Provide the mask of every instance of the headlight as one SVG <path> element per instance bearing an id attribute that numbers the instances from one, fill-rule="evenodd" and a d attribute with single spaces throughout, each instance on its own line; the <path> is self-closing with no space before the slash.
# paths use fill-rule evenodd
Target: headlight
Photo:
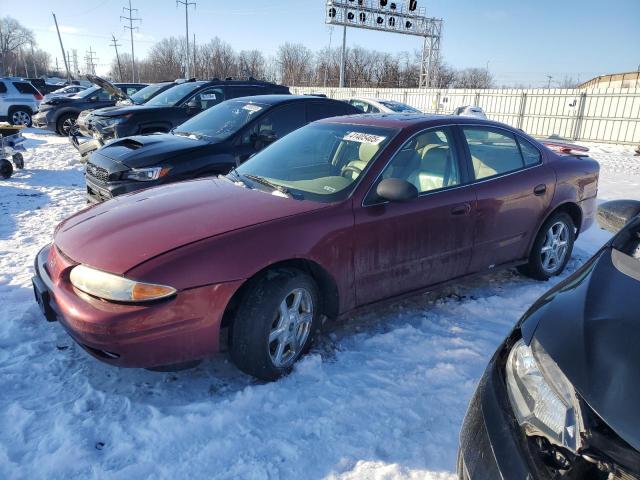
<path id="1" fill-rule="evenodd" d="M 125 122 L 130 116 L 131 115 L 122 115 L 124 116 L 112 117 L 108 117 L 100 119 L 100 122 L 106 127 L 111 127 Z"/>
<path id="2" fill-rule="evenodd" d="M 156 180 L 168 174 L 171 168 L 167 167 L 152 167 L 150 168 L 134 169 L 127 171 L 122 174 L 122 179 L 141 181 L 151 181 Z"/>
<path id="3" fill-rule="evenodd" d="M 581 424 L 575 413 L 579 411 L 574 388 L 556 364 L 546 353 L 540 344 L 534 339 L 530 347 L 521 340 L 514 345 L 508 357 L 506 368 L 507 390 L 517 420 L 527 434 L 543 436 L 556 445 L 567 448 L 574 452 L 579 448 Z"/>
<path id="4" fill-rule="evenodd" d="M 80 290 L 93 296 L 108 300 L 123 302 L 143 302 L 156 300 L 168 297 L 176 293 L 176 289 L 171 287 L 162 285 L 138 282 L 116 275 L 105 272 L 83 265 L 78 265 L 71 270 L 70 277 L 71 283 Z"/>

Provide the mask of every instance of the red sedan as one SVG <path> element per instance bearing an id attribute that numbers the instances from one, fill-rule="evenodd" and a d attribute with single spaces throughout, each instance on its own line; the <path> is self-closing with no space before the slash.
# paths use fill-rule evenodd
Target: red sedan
<path id="1" fill-rule="evenodd" d="M 76 341 L 97 358 L 122 367 L 152 367 L 175 365 L 204 357 L 218 350 L 222 328 L 228 327 L 231 357 L 241 370 L 266 380 L 286 373 L 310 345 L 323 317 L 334 318 L 358 307 L 429 288 L 470 275 L 515 266 L 528 275 L 541 280 L 560 273 L 570 257 L 575 237 L 592 224 L 596 199 L 599 165 L 587 157 L 555 153 L 525 134 L 502 124 L 474 118 L 403 115 L 377 115 L 331 118 L 301 128 L 262 151 L 224 177 L 202 179 L 145 190 L 82 211 L 58 225 L 53 242 L 37 255 L 34 285 L 37 299 L 49 321 L 58 319 Z"/>

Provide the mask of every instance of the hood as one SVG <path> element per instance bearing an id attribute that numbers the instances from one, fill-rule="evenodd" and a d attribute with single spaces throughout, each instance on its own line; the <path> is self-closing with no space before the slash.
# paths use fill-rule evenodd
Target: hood
<path id="1" fill-rule="evenodd" d="M 191 155 L 212 144 L 208 142 L 171 134 L 154 134 L 128 137 L 111 142 L 98 150 L 101 155 L 131 168 L 142 168 L 158 164 L 164 161 L 174 158 L 179 155 Z"/>
<path id="2" fill-rule="evenodd" d="M 104 90 L 110 94 L 120 99 L 128 99 L 130 98 L 127 94 L 117 87 L 108 81 L 100 77 L 91 74 L 87 74 L 86 77 L 89 81 L 99 86 Z"/>
<path id="3" fill-rule="evenodd" d="M 123 274 L 144 261 L 193 242 L 272 220 L 324 208 L 327 204 L 290 199 L 238 186 L 224 179 L 207 178 L 152 188 L 130 195 L 125 195 L 81 211 L 61 223 L 56 229 L 54 240 L 57 247 L 73 261 L 114 273 Z M 260 247 L 256 238 L 256 248 Z"/>
<path id="4" fill-rule="evenodd" d="M 55 95 L 41 102 L 41 105 L 57 105 L 65 103 L 71 103 L 78 100 L 72 96 Z"/>
<path id="5" fill-rule="evenodd" d="M 521 326 L 524 339 L 528 343 L 535 337 L 554 360 L 589 406 L 621 437 L 635 449 L 640 450 L 640 351 L 640 261 L 607 246 L 577 272 L 540 299 L 525 316 Z"/>
<path id="6" fill-rule="evenodd" d="M 93 112 L 98 116 L 110 117 L 123 115 L 128 114 L 133 114 L 138 112 L 141 106 L 132 104 L 131 105 L 127 104 L 128 105 L 119 105 L 108 107 L 102 108 Z"/>

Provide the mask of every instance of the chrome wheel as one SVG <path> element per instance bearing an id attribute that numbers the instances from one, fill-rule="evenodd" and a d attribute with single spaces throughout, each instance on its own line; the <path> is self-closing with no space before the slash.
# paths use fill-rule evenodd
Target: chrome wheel
<path id="1" fill-rule="evenodd" d="M 304 347 L 310 333 L 314 314 L 314 307 L 311 294 L 307 289 L 297 288 L 292 291 L 283 299 L 275 313 L 268 339 L 268 347 L 271 360 L 274 366 L 278 368 L 287 367 L 295 361 Z"/>
<path id="2" fill-rule="evenodd" d="M 71 117 L 67 118 L 66 118 L 62 124 L 62 130 L 64 134 L 69 135 L 70 132 L 72 128 L 76 125 L 76 120 Z"/>
<path id="3" fill-rule="evenodd" d="M 541 250 L 541 264 L 546 273 L 554 273 L 562 267 L 569 248 L 569 229 L 565 223 L 560 221 L 553 224 L 548 230 L 543 244 Z"/>
<path id="4" fill-rule="evenodd" d="M 28 126 L 31 122 L 31 116 L 25 111 L 19 110 L 12 113 L 11 120 L 13 125 L 21 125 Z"/>

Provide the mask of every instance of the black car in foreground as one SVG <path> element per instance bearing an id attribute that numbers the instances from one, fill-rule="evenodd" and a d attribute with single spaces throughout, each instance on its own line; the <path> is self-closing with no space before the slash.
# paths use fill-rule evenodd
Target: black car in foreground
<path id="1" fill-rule="evenodd" d="M 91 202 L 99 202 L 116 196 L 152 186 L 199 177 L 226 173 L 269 144 L 296 129 L 313 121 L 324 118 L 359 113 L 356 108 L 343 102 L 331 99 L 308 96 L 278 95 L 262 95 L 228 100 L 199 114 L 166 134 L 141 135 L 114 140 L 92 154 L 86 166 L 87 199 Z"/>
<path id="2" fill-rule="evenodd" d="M 92 115 L 91 130 L 81 128 L 80 133 L 91 136 L 98 141 L 99 145 L 94 144 L 95 149 L 109 140 L 136 135 L 160 132 L 167 132 L 192 117 L 228 99 L 248 96 L 290 93 L 288 87 L 252 79 L 246 80 L 221 80 L 215 79 L 210 81 L 199 81 L 191 80 L 175 86 L 161 93 L 142 105 L 134 105 L 101 110 Z M 82 149 L 81 154 L 88 153 L 86 147 Z"/>
<path id="3" fill-rule="evenodd" d="M 576 272 L 541 297 L 526 313 L 492 358 L 470 403 L 460 436 L 458 475 L 460 479 L 640 479 L 640 304 L 640 201 L 615 201 L 600 205 L 597 222 L 606 229 L 619 232 Z"/>
<path id="4" fill-rule="evenodd" d="M 71 97 L 55 97 L 41 103 L 38 112 L 33 118 L 34 126 L 51 130 L 61 135 L 67 135 L 74 126 L 81 111 L 114 106 L 118 100 L 125 100 L 148 85 L 144 84 L 132 83 L 115 83 L 116 89 L 108 91 L 97 85 L 87 89 Z"/>

